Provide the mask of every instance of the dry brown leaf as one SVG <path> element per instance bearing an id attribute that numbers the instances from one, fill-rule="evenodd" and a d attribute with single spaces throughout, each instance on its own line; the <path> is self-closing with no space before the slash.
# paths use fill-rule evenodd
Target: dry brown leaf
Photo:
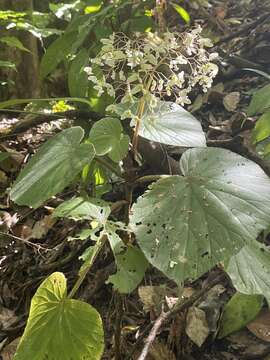
<path id="1" fill-rule="evenodd" d="M 147 358 L 147 360 L 176 360 L 176 358 L 174 354 L 165 344 L 161 342 L 155 341 L 151 347 L 150 346 L 149 354 Z"/>
<path id="2" fill-rule="evenodd" d="M 4 185 L 7 184 L 8 180 L 8 178 L 6 174 L 1 169 L 0 171 L 0 185 Z"/>
<path id="3" fill-rule="evenodd" d="M 0 227 L 5 229 L 7 230 L 14 226 L 18 221 L 17 213 L 16 213 L 12 215 L 9 213 L 5 211 L 4 211 L 0 213 Z"/>
<path id="4" fill-rule="evenodd" d="M 0 307 L 0 328 L 4 329 L 10 326 L 17 321 L 17 317 L 14 312 L 14 311 L 11 310 L 3 307 Z"/>
<path id="5" fill-rule="evenodd" d="M 200 348 L 207 338 L 210 332 L 207 322 L 206 317 L 206 315 L 204 311 L 196 307 L 190 307 L 187 313 L 186 324 L 186 333 L 191 340 Z"/>
<path id="6" fill-rule="evenodd" d="M 9 148 L 6 146 L 2 144 L 0 146 L 0 150 L 3 151 L 7 152 L 9 153 L 9 157 L 1 161 L 0 168 L 6 172 L 14 172 L 18 171 L 24 160 L 25 156 L 22 154 L 21 153 Z"/>
<path id="7" fill-rule="evenodd" d="M 223 104 L 227 111 L 232 111 L 236 110 L 238 103 L 239 105 L 240 99 L 240 93 L 238 92 L 232 92 L 228 94 L 223 98 Z"/>
<path id="8" fill-rule="evenodd" d="M 39 221 L 37 221 L 32 229 L 32 233 L 30 235 L 27 239 L 40 239 L 44 237 L 56 222 L 56 219 L 51 216 L 53 215 L 46 215 L 44 218 Z"/>
<path id="9" fill-rule="evenodd" d="M 214 16 L 222 20 L 226 17 L 228 9 L 226 6 L 219 5 L 221 6 L 216 6 L 214 9 Z"/>
<path id="10" fill-rule="evenodd" d="M 258 338 L 267 342 L 270 342 L 270 310 L 268 309 L 263 309 L 256 319 L 251 322 L 247 325 L 247 328 Z"/>
<path id="11" fill-rule="evenodd" d="M 139 287 L 138 292 L 140 298 L 143 303 L 143 307 L 146 312 L 148 312 L 152 310 L 160 310 L 161 306 L 166 294 L 166 290 L 164 287 L 160 286 L 143 286 Z"/>
<path id="12" fill-rule="evenodd" d="M 4 349 L 1 353 L 2 359 L 5 360 L 12 360 L 16 351 L 18 345 L 20 340 L 20 337 L 14 340 L 4 348 Z"/>

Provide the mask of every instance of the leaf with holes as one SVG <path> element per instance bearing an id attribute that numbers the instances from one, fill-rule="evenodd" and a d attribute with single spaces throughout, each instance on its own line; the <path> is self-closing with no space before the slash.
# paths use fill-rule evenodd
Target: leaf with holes
<path id="1" fill-rule="evenodd" d="M 80 143 L 84 135 L 84 130 L 80 127 L 72 127 L 58 134 L 46 142 L 30 160 L 20 174 L 12 188 L 10 195 L 12 200 L 19 205 L 27 205 L 36 208 L 52 196 L 60 192 L 68 185 L 72 182 L 85 165 L 91 162 L 95 155 L 93 145 Z"/>
<path id="2" fill-rule="evenodd" d="M 227 271 L 236 289 L 240 292 L 247 294 L 259 294 L 264 295 L 270 306 L 270 249 L 264 245 L 258 242 L 255 242 L 246 246 L 236 255 L 231 259 L 228 267 Z"/>
<path id="3" fill-rule="evenodd" d="M 49 276 L 40 286 L 32 299 L 31 303 L 30 312 L 26 327 L 13 360 L 29 360 L 54 359 L 69 360 L 73 359 L 80 360 L 86 359 L 99 360 L 102 356 L 104 345 L 102 321 L 98 312 L 90 305 L 81 301 L 67 298 L 66 277 L 61 273 L 56 272 Z"/>
<path id="4" fill-rule="evenodd" d="M 126 246 L 116 232 L 117 229 L 113 223 L 111 223 L 106 225 L 106 233 L 108 237 L 109 242 L 115 258 L 117 267 L 117 272 L 109 277 L 108 282 L 112 283 L 115 289 L 122 293 L 131 293 L 139 284 L 143 278 L 147 267 L 148 263 L 141 251 L 137 247 L 131 246 Z"/>
<path id="5" fill-rule="evenodd" d="M 93 144 L 95 148 L 97 155 L 103 155 L 108 154 L 113 161 L 118 162 L 124 158 L 128 151 L 129 139 L 128 135 L 123 134 L 123 128 L 120 121 L 115 118 L 104 118 L 95 123 L 92 128 L 90 132 L 89 139 Z"/>
<path id="6" fill-rule="evenodd" d="M 181 170 L 184 176 L 169 176 L 156 182 L 144 195 L 137 200 L 132 209 L 131 224 L 139 245 L 149 262 L 178 283 L 188 278 L 197 278 L 218 263 L 227 261 L 234 255 L 238 253 L 243 246 L 254 240 L 261 230 L 268 226 L 270 218 L 270 180 L 259 166 L 237 154 L 224 149 L 215 148 L 190 149 L 183 154 L 180 163 Z"/>
<path id="7" fill-rule="evenodd" d="M 223 313 L 221 318 L 219 334 L 218 337 L 222 338 L 234 332 L 239 330 L 245 326 L 256 317 L 259 313 L 262 307 L 263 303 L 263 296 L 259 295 L 248 295 L 239 293 L 235 293 L 226 305 Z"/>

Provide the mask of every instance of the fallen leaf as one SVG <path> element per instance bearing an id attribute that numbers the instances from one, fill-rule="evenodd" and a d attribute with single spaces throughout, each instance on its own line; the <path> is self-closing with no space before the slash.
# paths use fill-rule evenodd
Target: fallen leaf
<path id="1" fill-rule="evenodd" d="M 0 307 L 0 328 L 3 329 L 4 329 L 10 326 L 17 321 L 17 317 L 14 312 L 14 311 L 11 310 L 3 307 Z"/>
<path id="2" fill-rule="evenodd" d="M 156 310 L 160 311 L 161 309 L 161 305 L 164 299 L 166 294 L 166 290 L 164 287 L 160 286 L 143 286 L 139 287 L 138 292 L 140 298 L 143 303 L 143 305 L 144 311 L 148 312 L 152 310 Z"/>
<path id="3" fill-rule="evenodd" d="M 2 228 L 8 230 L 15 225 L 18 221 L 17 213 L 16 213 L 12 215 L 9 213 L 5 211 L 1 212 L 0 213 L 0 228 Z"/>
<path id="4" fill-rule="evenodd" d="M 190 112 L 194 112 L 198 110 L 202 107 L 203 103 L 203 99 L 204 100 L 202 95 L 200 93 L 196 98 L 194 102 L 188 107 L 188 109 Z"/>
<path id="5" fill-rule="evenodd" d="M 270 310 L 268 309 L 263 309 L 256 319 L 251 322 L 247 325 L 247 328 L 258 338 L 267 342 L 270 342 Z"/>
<path id="6" fill-rule="evenodd" d="M 5 146 L 1 144 L 0 146 L 0 150 L 6 152 L 10 155 L 0 163 L 0 168 L 6 172 L 16 172 L 22 164 L 24 160 L 25 156 L 21 153 L 14 150 L 12 150 L 6 146 Z"/>
<path id="7" fill-rule="evenodd" d="M 225 340 L 229 342 L 229 346 L 232 351 L 237 353 L 238 358 L 245 359 L 263 359 L 264 355 L 269 353 L 270 348 L 270 344 L 261 340 L 256 337 L 250 332 L 246 328 L 234 334 L 232 334 Z"/>
<path id="8" fill-rule="evenodd" d="M 237 292 L 233 296 L 228 302 L 225 307 L 221 318 L 220 325 L 219 333 L 218 337 L 223 338 L 239 330 L 244 327 L 250 322 L 258 315 L 261 310 L 263 303 L 264 299 L 262 295 L 248 295 Z"/>
<path id="9" fill-rule="evenodd" d="M 47 215 L 42 219 L 40 220 L 35 223 L 32 229 L 32 233 L 30 235 L 27 239 L 40 239 L 44 237 L 56 222 L 56 219 L 51 216 L 53 215 Z"/>
<path id="10" fill-rule="evenodd" d="M 24 225 L 19 225 L 15 226 L 12 230 L 13 234 L 18 237 L 23 239 L 27 239 L 31 237 L 32 232 L 32 228 L 28 225 L 26 224 L 22 224 Z"/>
<path id="11" fill-rule="evenodd" d="M 232 92 L 228 94 L 223 98 L 223 104 L 227 111 L 232 111 L 236 110 L 237 106 L 240 101 L 240 93 L 238 92 Z"/>
<path id="12" fill-rule="evenodd" d="M 218 284 L 212 288 L 206 295 L 203 300 L 198 306 L 198 308 L 199 308 L 205 312 L 208 326 L 209 327 L 209 331 L 213 333 L 216 333 L 221 314 L 221 311 L 224 305 L 225 301 L 224 297 L 220 296 L 225 293 L 226 290 L 225 287 L 220 284 Z"/>
<path id="13" fill-rule="evenodd" d="M 1 353 L 1 356 L 3 360 L 12 360 L 14 356 L 18 345 L 20 340 L 20 336 L 19 338 L 17 338 L 7 345 Z"/>
<path id="14" fill-rule="evenodd" d="M 227 8 L 227 7 L 220 5 L 221 6 L 216 6 L 214 9 L 214 16 L 222 20 L 226 17 L 228 9 Z"/>
<path id="15" fill-rule="evenodd" d="M 174 354 L 165 344 L 161 342 L 155 341 L 149 350 L 149 355 L 147 358 L 147 359 L 152 360 L 176 360 L 176 358 Z"/>
<path id="16" fill-rule="evenodd" d="M 191 340 L 200 348 L 207 338 L 210 332 L 207 322 L 205 312 L 197 307 L 192 306 L 194 307 L 190 307 L 187 313 L 186 324 L 186 333 Z"/>

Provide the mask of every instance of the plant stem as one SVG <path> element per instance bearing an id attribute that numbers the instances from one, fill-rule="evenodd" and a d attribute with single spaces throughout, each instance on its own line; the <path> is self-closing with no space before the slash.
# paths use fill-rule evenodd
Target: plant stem
<path id="1" fill-rule="evenodd" d="M 138 183 L 152 182 L 155 181 L 169 177 L 171 176 L 169 175 L 147 175 L 142 177 L 141 177 L 135 180 L 134 182 L 135 184 Z"/>
<path id="2" fill-rule="evenodd" d="M 114 331 L 115 337 L 114 335 L 115 341 L 115 354 L 114 359 L 117 360 L 121 360 L 121 326 L 123 314 L 123 302 L 122 295 L 118 293 L 116 293 L 116 310 L 115 329 L 115 333 Z"/>
<path id="3" fill-rule="evenodd" d="M 75 294 L 84 280 L 86 276 L 93 264 L 97 256 L 105 243 L 107 239 L 107 235 L 102 235 L 97 241 L 95 245 L 92 253 L 90 259 L 87 260 L 87 261 L 82 267 L 79 272 L 79 277 L 75 283 L 68 296 L 68 298 L 73 298 Z"/>
<path id="4" fill-rule="evenodd" d="M 124 175 L 112 165 L 108 162 L 102 158 L 100 157 L 95 157 L 95 161 L 99 163 L 108 169 L 112 172 L 116 174 L 119 177 L 123 179 L 125 179 Z"/>
<path id="5" fill-rule="evenodd" d="M 136 124 L 135 128 L 132 142 L 134 153 L 135 155 L 137 151 L 138 138 L 138 134 L 141 121 L 142 116 L 143 116 L 145 105 L 145 101 L 143 97 L 140 100 L 139 109 L 138 111 Z"/>

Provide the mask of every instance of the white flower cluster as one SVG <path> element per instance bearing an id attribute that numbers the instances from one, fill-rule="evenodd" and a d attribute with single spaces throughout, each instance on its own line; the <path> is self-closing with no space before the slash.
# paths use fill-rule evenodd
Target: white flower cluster
<path id="1" fill-rule="evenodd" d="M 216 52 L 211 54 L 205 49 L 212 46 L 211 41 L 200 36 L 201 28 L 199 27 L 189 32 L 185 32 L 180 34 L 167 32 L 161 37 L 152 32 L 140 33 L 135 33 L 132 39 L 121 33 L 115 33 L 108 38 L 100 40 L 103 45 L 98 55 L 90 60 L 92 65 L 83 69 L 87 72 L 89 80 L 93 82 L 99 97 L 105 90 L 109 95 L 117 98 L 117 102 L 126 103 L 133 103 L 143 96 L 150 107 L 154 108 L 160 98 L 167 98 L 181 105 L 191 103 L 188 95 L 196 85 L 200 85 L 205 93 L 210 86 L 218 71 L 218 66 L 212 62 L 217 56 Z"/>

